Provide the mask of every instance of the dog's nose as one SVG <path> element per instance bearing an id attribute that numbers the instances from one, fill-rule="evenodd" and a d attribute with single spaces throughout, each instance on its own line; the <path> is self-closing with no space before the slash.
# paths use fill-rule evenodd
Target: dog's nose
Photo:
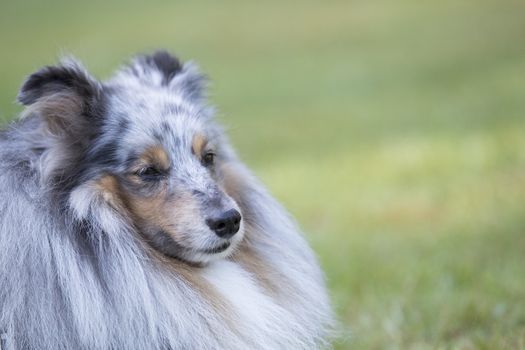
<path id="1" fill-rule="evenodd" d="M 241 215 L 236 209 L 232 209 L 227 211 L 220 214 L 219 216 L 207 219 L 206 223 L 212 231 L 214 231 L 219 237 L 227 239 L 231 237 L 237 233 L 240 227 Z"/>

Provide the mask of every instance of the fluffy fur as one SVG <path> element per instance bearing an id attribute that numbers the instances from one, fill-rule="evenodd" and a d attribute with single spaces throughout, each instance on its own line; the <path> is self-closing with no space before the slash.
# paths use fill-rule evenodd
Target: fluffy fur
<path id="1" fill-rule="evenodd" d="M 214 122 L 212 109 L 205 103 L 205 79 L 192 63 L 183 64 L 165 51 L 138 57 L 105 82 L 96 81 L 77 61 L 67 59 L 57 66 L 46 67 L 30 76 L 20 90 L 19 101 L 27 107 L 22 117 L 0 134 L 0 329 L 7 349 L 310 349 L 328 347 L 327 336 L 332 317 L 322 274 L 312 252 L 287 213 L 265 190 L 236 157 L 221 129 Z M 204 218 L 218 208 L 237 208 L 242 214 L 241 229 L 227 241 L 217 237 L 204 225 Z M 202 164 L 203 140 L 212 147 L 216 160 L 213 168 Z M 166 163 L 158 174 L 143 168 L 152 162 Z M 216 246 L 229 246 L 219 252 Z"/>

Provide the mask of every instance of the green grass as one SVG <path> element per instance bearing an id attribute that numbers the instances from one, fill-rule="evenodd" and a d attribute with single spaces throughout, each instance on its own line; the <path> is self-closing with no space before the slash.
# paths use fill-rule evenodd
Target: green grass
<path id="1" fill-rule="evenodd" d="M 107 77 L 117 64 L 132 54 L 164 46 L 182 57 L 196 59 L 213 79 L 212 96 L 240 154 L 301 223 L 322 262 L 344 334 L 335 346 L 343 349 L 525 349 L 525 20 L 525 2 L 514 0 L 445 1 L 425 2 L 415 0 L 266 2 L 211 1 L 176 4 L 169 2 L 65 2 L 55 1 L 1 2 L 0 7 L 0 42 L 3 51 L 0 72 L 0 119 L 7 121 L 21 110 L 13 102 L 24 76 L 44 64 L 54 63 L 57 54 L 64 51 L 76 54 L 100 77 Z"/>

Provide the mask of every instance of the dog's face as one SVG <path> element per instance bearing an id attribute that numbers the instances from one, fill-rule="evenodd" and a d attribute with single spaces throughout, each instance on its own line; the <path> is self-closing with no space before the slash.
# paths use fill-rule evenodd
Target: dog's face
<path id="1" fill-rule="evenodd" d="M 154 248 L 167 255 L 194 263 L 201 263 L 229 255 L 242 238 L 244 226 L 241 209 L 229 192 L 233 180 L 225 169 L 233 156 L 220 131 L 211 119 L 211 111 L 202 101 L 202 77 L 192 65 L 180 65 L 178 61 L 166 53 L 161 52 L 151 56 L 140 57 L 105 84 L 96 82 L 78 67 L 50 67 L 31 76 L 22 89 L 19 98 L 26 105 L 36 105 L 35 111 L 44 115 L 52 133 L 65 135 L 72 149 L 62 151 L 80 154 L 63 156 L 74 165 L 59 167 L 61 171 L 72 173 L 76 179 L 71 189 L 70 201 L 72 208 L 83 215 L 87 213 L 85 202 L 100 198 L 123 218 Z M 74 121 L 74 114 L 80 114 L 81 121 Z M 52 74 L 48 70 L 63 69 Z M 56 112 L 60 109 L 72 110 Z"/>
<path id="2" fill-rule="evenodd" d="M 103 185 L 120 200 L 114 207 L 125 207 L 141 233 L 150 240 L 154 247 L 167 254 L 195 262 L 228 255 L 243 235 L 243 224 L 239 206 L 225 190 L 223 168 L 229 156 L 222 148 L 222 140 L 208 118 L 206 110 L 195 108 L 183 101 L 177 101 L 161 91 L 146 91 L 143 87 L 124 86 L 114 86 L 114 92 L 110 94 L 107 114 L 113 118 L 113 124 L 107 127 L 107 135 L 114 133 L 111 142 L 103 147 L 114 152 L 114 157 L 118 162 Z M 114 125 L 121 126 L 115 129 Z"/>

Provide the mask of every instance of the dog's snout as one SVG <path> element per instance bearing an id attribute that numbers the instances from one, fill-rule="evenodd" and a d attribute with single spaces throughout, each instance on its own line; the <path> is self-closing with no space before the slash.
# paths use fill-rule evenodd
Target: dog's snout
<path id="1" fill-rule="evenodd" d="M 224 238 L 229 238 L 236 234 L 239 231 L 241 219 L 241 215 L 236 209 L 231 209 L 215 217 L 209 218 L 206 221 L 206 223 L 212 231 L 214 231 L 219 237 Z"/>

